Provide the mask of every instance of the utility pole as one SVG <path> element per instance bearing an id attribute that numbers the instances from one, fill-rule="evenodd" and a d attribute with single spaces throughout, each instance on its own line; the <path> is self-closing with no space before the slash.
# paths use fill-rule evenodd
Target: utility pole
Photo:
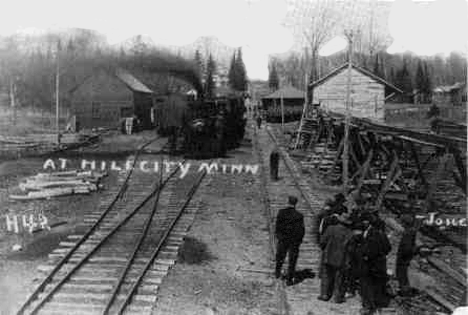
<path id="1" fill-rule="evenodd" d="M 343 194 L 347 197 L 349 186 L 348 180 L 349 150 L 349 128 L 350 122 L 351 86 L 352 65 L 353 57 L 353 31 L 346 31 L 345 35 L 348 41 L 348 50 L 349 48 L 348 57 L 348 62 L 347 85 L 346 89 L 345 118 L 344 143 L 342 161 L 343 167 L 342 172 L 343 190 Z"/>
<path id="2" fill-rule="evenodd" d="M 308 106 L 309 101 L 308 100 L 308 85 L 309 87 L 308 71 L 309 61 L 308 56 L 308 52 L 307 45 L 304 49 L 305 70 L 304 73 L 304 102 L 302 114 L 299 126 L 299 129 L 296 136 L 296 140 L 295 142 L 294 149 L 297 149 L 300 139 L 304 121 L 309 111 Z"/>
<path id="3" fill-rule="evenodd" d="M 56 127 L 57 141 L 57 145 L 61 144 L 60 143 L 60 139 L 59 120 L 59 88 L 60 68 L 59 64 L 60 48 L 60 43 L 58 43 L 57 48 L 57 57 L 56 76 Z"/>
<path id="4" fill-rule="evenodd" d="M 284 136 L 284 104 L 283 91 L 281 91 L 281 97 L 280 101 L 281 109 L 282 127 L 282 132 Z"/>

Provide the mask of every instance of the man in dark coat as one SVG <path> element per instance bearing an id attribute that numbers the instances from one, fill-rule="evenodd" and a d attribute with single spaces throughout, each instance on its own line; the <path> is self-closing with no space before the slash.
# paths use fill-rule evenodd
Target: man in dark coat
<path id="1" fill-rule="evenodd" d="M 362 303 L 363 308 L 360 314 L 373 314 L 378 308 L 388 306 L 389 298 L 386 291 L 387 277 L 387 272 L 386 257 L 391 250 L 391 245 L 385 232 L 385 226 L 382 220 L 378 218 L 377 213 L 367 213 L 363 220 L 367 227 L 363 235 L 363 248 L 362 252 L 363 260 L 363 267 L 361 279 L 360 278 Z"/>
<path id="2" fill-rule="evenodd" d="M 408 268 L 412 259 L 418 250 L 415 244 L 416 240 L 417 229 L 415 226 L 415 221 L 413 215 L 405 214 L 401 216 L 401 221 L 405 229 L 402 236 L 397 250 L 396 267 L 396 275 L 399 285 L 400 295 L 407 295 L 412 291 L 409 285 L 408 274 Z"/>
<path id="3" fill-rule="evenodd" d="M 260 113 L 259 113 L 256 118 L 257 126 L 258 129 L 261 129 L 262 118 Z"/>
<path id="4" fill-rule="evenodd" d="M 292 285 L 295 272 L 295 268 L 299 252 L 299 248 L 305 233 L 304 222 L 304 218 L 302 214 L 296 210 L 295 206 L 298 200 L 295 196 L 290 196 L 288 199 L 288 207 L 281 209 L 278 213 L 276 220 L 275 231 L 275 235 L 277 239 L 276 264 L 275 275 L 278 279 L 281 275 L 281 269 L 287 253 L 289 257 L 288 273 L 286 277 L 287 285 Z"/>
<path id="5" fill-rule="evenodd" d="M 352 231 L 353 229 L 353 235 L 349 241 L 346 246 L 346 267 L 345 284 L 347 292 L 348 292 L 354 297 L 359 287 L 359 278 L 361 277 L 362 271 L 363 259 L 362 261 L 363 247 L 363 226 L 361 222 L 355 221 L 357 222 L 353 222 Z"/>
<path id="6" fill-rule="evenodd" d="M 352 232 L 350 228 L 349 213 L 344 211 L 338 216 L 338 224 L 328 226 L 324 234 L 320 239 L 320 246 L 322 250 L 322 258 L 323 268 L 321 282 L 321 293 L 318 298 L 319 300 L 328 301 L 334 294 L 336 303 L 344 302 L 345 287 L 344 282 L 345 256 L 345 248 L 347 243 L 352 236 Z"/>

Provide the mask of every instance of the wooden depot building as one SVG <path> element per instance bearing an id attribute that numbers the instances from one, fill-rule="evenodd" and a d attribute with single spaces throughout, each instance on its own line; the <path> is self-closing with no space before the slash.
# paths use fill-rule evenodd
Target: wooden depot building
<path id="1" fill-rule="evenodd" d="M 351 74 L 350 107 L 351 115 L 356 117 L 367 118 L 378 121 L 384 121 L 385 116 L 384 103 L 398 93 L 403 93 L 403 91 L 369 71 L 363 68 L 353 64 L 351 68 Z M 309 87 L 311 90 L 312 104 L 320 105 L 323 110 L 344 114 L 346 109 L 346 101 L 348 77 L 348 69 L 349 63 L 346 63 L 337 68 L 324 77 L 310 84 Z"/>
<path id="2" fill-rule="evenodd" d="M 94 73 L 77 86 L 71 92 L 71 113 L 75 116 L 77 128 L 117 127 L 124 118 L 135 115 L 138 119 L 143 129 L 148 129 L 152 127 L 151 118 L 151 109 L 153 105 L 153 92 L 146 86 L 131 74 L 123 69 L 118 69 L 111 71 L 100 69 Z"/>
<path id="3" fill-rule="evenodd" d="M 285 122 L 300 120 L 303 109 L 305 97 L 305 93 L 302 91 L 297 89 L 292 86 L 285 86 L 262 98 L 262 107 L 266 114 L 267 121 L 272 122 L 281 122 L 281 116 L 284 115 Z M 283 104 L 283 108 L 281 108 L 281 104 Z"/>

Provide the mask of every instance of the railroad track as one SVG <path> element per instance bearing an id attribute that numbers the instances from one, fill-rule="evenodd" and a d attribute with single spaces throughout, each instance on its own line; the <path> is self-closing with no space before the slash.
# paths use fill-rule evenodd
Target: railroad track
<path id="1" fill-rule="evenodd" d="M 317 232 L 313 230 L 315 217 L 323 206 L 326 198 L 313 191 L 308 183 L 300 176 L 297 168 L 282 144 L 279 143 L 277 139 L 271 131 L 267 129 L 268 136 L 273 147 L 278 149 L 283 163 L 280 163 L 280 181 L 272 181 L 269 176 L 265 176 L 265 184 L 268 203 L 270 222 L 272 227 L 278 211 L 286 206 L 286 200 L 285 190 L 292 191 L 299 199 L 296 209 L 304 215 L 306 232 L 301 246 L 296 268 L 297 271 L 310 270 L 315 273 L 319 271 L 320 257 L 320 249 L 314 238 Z M 320 286 L 316 275 L 314 280 L 306 279 L 298 285 L 294 285 L 290 287 L 285 287 L 283 283 L 281 288 L 284 292 L 279 296 L 283 296 L 286 307 L 282 314 L 301 314 L 308 311 L 317 311 L 310 308 L 310 301 L 316 299 L 320 292 Z M 261 154 L 261 163 L 264 170 L 268 170 L 269 158 L 269 153 Z M 348 314 L 358 314 L 360 306 L 355 303 L 347 305 Z M 325 309 L 317 312 L 330 312 Z"/>
<path id="2" fill-rule="evenodd" d="M 449 259 L 455 260 L 454 264 L 461 262 L 466 262 L 466 253 L 458 253 L 456 248 L 448 244 L 440 257 L 429 257 L 424 267 L 425 273 L 434 279 L 439 286 L 437 287 L 426 287 L 424 291 L 412 298 L 397 298 L 397 309 L 389 308 L 384 310 L 385 314 L 397 313 L 413 315 L 420 314 L 434 314 L 438 312 L 447 312 L 451 313 L 466 297 L 466 276 L 445 262 Z M 320 196 L 311 191 L 304 179 L 301 178 L 295 164 L 290 157 L 285 148 L 286 144 L 280 142 L 274 132 L 268 131 L 269 136 L 279 150 L 287 170 L 291 175 L 295 182 L 294 184 L 300 192 L 302 197 L 310 204 L 308 213 L 306 208 L 298 208 L 302 213 L 309 214 L 305 216 L 306 220 L 310 217 L 314 217 L 310 213 L 316 212 L 325 200 Z M 447 240 L 443 238 L 435 238 L 432 243 L 443 243 Z M 300 258 L 302 253 L 302 245 L 301 249 Z M 318 253 L 320 249 L 316 248 L 317 252 Z M 264 163 L 268 163 L 265 158 Z M 310 233 L 306 229 L 306 234 Z"/>
<path id="3" fill-rule="evenodd" d="M 121 187 L 113 198 L 99 210 L 87 216 L 86 221 L 89 230 L 83 235 L 72 235 L 49 255 L 49 264 L 41 268 L 42 272 L 47 274 L 19 310 L 18 314 L 150 314 L 155 301 L 158 288 L 171 266 L 175 264 L 178 250 L 189 227 L 192 223 L 199 205 L 191 203 L 192 198 L 205 175 L 204 172 L 189 174 L 182 179 L 177 176 L 180 168 L 176 168 L 166 175 L 161 172 L 158 180 L 148 174 L 139 174 L 138 178 L 132 180 L 132 169 L 122 181 Z M 134 160 L 135 164 L 144 145 L 137 153 Z"/>

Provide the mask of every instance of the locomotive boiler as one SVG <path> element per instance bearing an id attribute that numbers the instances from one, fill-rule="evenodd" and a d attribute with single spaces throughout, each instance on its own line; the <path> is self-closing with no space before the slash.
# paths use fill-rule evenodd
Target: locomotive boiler
<path id="1" fill-rule="evenodd" d="M 230 96 L 211 100 L 191 100 L 186 98 L 182 102 L 180 98 L 176 101 L 160 103 L 159 110 L 155 114 L 160 113 L 157 125 L 158 132 L 163 135 L 167 135 L 172 132 L 177 132 L 177 138 L 181 144 L 180 151 L 185 157 L 201 159 L 225 156 L 226 152 L 239 146 L 244 134 L 246 119 L 244 119 L 245 108 L 243 97 Z"/>

